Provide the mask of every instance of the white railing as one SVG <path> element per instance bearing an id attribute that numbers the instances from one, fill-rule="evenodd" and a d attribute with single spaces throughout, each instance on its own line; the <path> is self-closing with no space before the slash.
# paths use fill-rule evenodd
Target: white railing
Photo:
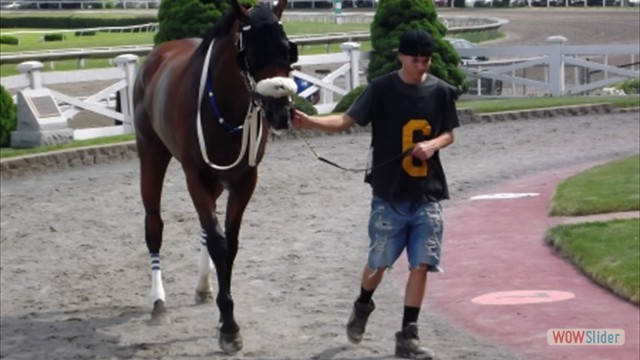
<path id="1" fill-rule="evenodd" d="M 501 81 L 505 90 L 510 84 L 514 90 L 510 93 L 503 91 L 501 97 L 550 95 L 555 96 L 581 94 L 626 80 L 640 78 L 639 67 L 635 61 L 640 53 L 639 45 L 614 45 L 564 46 L 565 38 L 552 36 L 544 46 L 521 46 L 497 48 L 479 48 L 460 50 L 460 54 L 467 57 L 488 56 L 502 58 L 485 62 L 468 62 L 461 67 L 468 76 L 478 78 L 479 85 L 483 79 Z M 120 55 L 117 69 L 84 70 L 61 72 L 40 72 L 42 64 L 21 75 L 0 78 L 0 82 L 5 88 L 14 90 L 43 87 L 64 83 L 72 83 L 101 80 L 117 80 L 114 84 L 96 93 L 77 98 L 51 90 L 52 95 L 64 110 L 63 116 L 69 120 L 81 110 L 92 111 L 124 123 L 119 127 L 76 130 L 74 138 L 96 137 L 132 131 L 130 93 L 133 82 L 137 57 L 133 55 Z M 305 97 L 320 92 L 320 101 L 315 106 L 319 113 L 327 113 L 333 110 L 338 100 L 363 82 L 364 67 L 371 53 L 360 51 L 359 44 L 349 42 L 341 44 L 341 53 L 314 55 L 301 55 L 295 69 L 312 68 L 321 68 L 313 74 L 296 69 L 291 74 L 313 84 L 298 95 Z M 122 114 L 113 110 L 113 94 L 120 94 L 123 107 Z M 581 81 L 571 83 L 571 72 L 565 68 L 574 69 L 573 73 L 592 76 L 581 76 Z M 631 57 L 623 64 L 616 64 L 611 59 L 616 56 Z M 630 62 L 633 66 L 628 69 L 623 67 Z M 478 94 L 482 95 L 482 86 L 478 86 Z"/>
<path id="2" fill-rule="evenodd" d="M 483 79 L 502 82 L 502 89 L 512 87 L 512 93 L 502 95 L 514 96 L 519 94 L 524 96 L 539 95 L 557 96 L 582 94 L 630 79 L 636 79 L 640 77 L 639 67 L 637 62 L 640 51 L 640 44 L 618 45 L 570 45 L 565 45 L 567 39 L 561 36 L 552 36 L 547 39 L 547 45 L 535 46 L 518 46 L 464 49 L 457 50 L 461 57 L 475 58 L 480 56 L 495 59 L 491 61 L 470 61 L 463 64 L 462 69 L 468 77 L 481 83 Z M 478 86 L 478 95 L 483 95 L 479 92 L 482 86 Z"/>
<path id="3" fill-rule="evenodd" d="M 8 90 L 30 89 L 35 90 L 46 89 L 50 94 L 62 111 L 61 116 L 68 121 L 82 111 L 87 111 L 107 117 L 115 120 L 119 125 L 74 130 L 73 139 L 78 140 L 130 133 L 133 131 L 133 125 L 132 90 L 138 59 L 136 55 L 127 54 L 118 56 L 114 60 L 116 67 L 112 68 L 70 71 L 46 72 L 41 71 L 43 64 L 36 61 L 23 62 L 17 67 L 23 74 L 0 78 L 0 83 Z M 106 87 L 92 94 L 86 94 L 80 97 L 66 94 L 50 88 L 55 85 L 68 83 L 79 84 L 97 81 L 114 81 Z M 116 96 L 120 97 L 121 109 L 116 112 Z"/>

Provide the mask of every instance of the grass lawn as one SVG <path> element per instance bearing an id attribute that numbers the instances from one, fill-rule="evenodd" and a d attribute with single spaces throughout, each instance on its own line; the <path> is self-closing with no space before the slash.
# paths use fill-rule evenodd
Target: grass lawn
<path id="1" fill-rule="evenodd" d="M 640 255 L 640 242 L 639 238 L 640 230 L 640 219 L 631 219 L 573 225 L 563 225 L 550 230 L 547 235 L 547 241 L 552 245 L 563 255 L 573 262 L 577 267 L 594 281 L 604 287 L 609 289 L 614 293 L 636 304 L 640 304 Z"/>
<path id="2" fill-rule="evenodd" d="M 634 156 L 593 168 L 564 180 L 557 188 L 550 205 L 549 214 L 553 216 L 574 216 L 625 211 L 631 211 L 640 209 L 640 156 Z"/>
<path id="3" fill-rule="evenodd" d="M 636 304 L 640 304 L 640 219 L 630 219 L 567 225 L 561 225 L 548 231 L 546 237 L 547 243 L 555 247 L 560 253 L 571 261 L 584 273 L 597 283 L 618 295 Z M 558 187 L 551 202 L 550 213 L 554 215 L 577 215 L 607 213 L 613 211 L 625 211 L 640 210 L 640 154 L 593 168 L 563 181 Z"/>

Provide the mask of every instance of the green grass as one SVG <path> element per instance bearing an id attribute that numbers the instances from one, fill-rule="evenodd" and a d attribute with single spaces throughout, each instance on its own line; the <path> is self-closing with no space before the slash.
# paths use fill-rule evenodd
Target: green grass
<path id="1" fill-rule="evenodd" d="M 501 99 L 478 101 L 458 101 L 458 108 L 463 109 L 471 109 L 479 113 L 497 112 L 550 107 L 576 105 L 594 103 L 610 103 L 615 107 L 631 107 L 640 106 L 640 97 L 635 94 L 630 96 L 600 96 L 552 97 L 519 98 L 511 99 Z"/>
<path id="2" fill-rule="evenodd" d="M 20 41 L 19 45 L 0 44 L 0 53 L 4 53 L 63 49 L 70 48 L 111 47 L 131 45 L 149 45 L 153 43 L 154 32 L 146 32 L 125 33 L 119 32 L 99 32 L 92 36 L 74 36 L 75 30 L 64 32 L 60 29 L 0 29 L 0 35 L 13 33 L 21 31 L 40 31 L 35 34 L 19 34 L 11 35 L 18 37 Z M 291 36 L 310 34 L 316 34 L 337 33 L 359 31 L 370 31 L 370 25 L 362 23 L 349 23 L 341 24 L 292 21 L 283 23 L 286 32 Z M 300 54 L 307 55 L 341 51 L 339 42 L 328 46 L 322 45 L 313 45 L 300 47 Z M 63 60 L 54 62 L 48 62 L 43 71 L 69 71 L 78 69 L 78 60 Z M 488 41 L 503 36 L 503 34 L 493 32 L 481 31 L 483 32 L 461 34 L 458 36 L 474 42 Z M 113 66 L 109 59 L 86 59 L 83 68 L 100 68 Z M 67 38 L 63 41 L 47 42 L 41 42 L 40 38 L 46 33 L 65 33 Z M 0 76 L 8 76 L 20 74 L 16 69 L 17 64 L 5 64 L 0 66 Z M 365 41 L 361 44 L 361 51 L 368 51 L 372 49 L 370 41 Z"/>
<path id="3" fill-rule="evenodd" d="M 547 234 L 547 242 L 557 248 L 560 253 L 568 258 L 583 272 L 597 283 L 635 304 L 640 304 L 640 238 L 640 219 L 632 219 L 574 225 L 563 225 L 550 230 Z"/>
<path id="4" fill-rule="evenodd" d="M 584 273 L 597 283 L 618 295 L 636 304 L 640 303 L 640 218 L 626 220 L 618 220 L 558 226 L 547 231 L 546 241 L 571 261 Z M 593 168 L 569 178 L 559 184 L 550 205 L 550 215 L 578 215 L 607 213 L 614 211 L 633 211 L 640 210 L 640 154 Z"/>
<path id="5" fill-rule="evenodd" d="M 126 135 L 121 135 L 84 140 L 75 140 L 65 144 L 46 146 L 35 148 L 24 149 L 0 148 L 0 157 L 1 159 L 19 156 L 31 155 L 62 150 L 90 146 L 113 144 L 129 141 L 133 141 L 135 139 L 134 134 L 124 134 Z"/>
<path id="6" fill-rule="evenodd" d="M 557 188 L 550 205 L 549 212 L 551 216 L 573 216 L 625 211 L 631 211 L 640 209 L 640 156 L 634 156 L 593 168 L 564 180 Z"/>

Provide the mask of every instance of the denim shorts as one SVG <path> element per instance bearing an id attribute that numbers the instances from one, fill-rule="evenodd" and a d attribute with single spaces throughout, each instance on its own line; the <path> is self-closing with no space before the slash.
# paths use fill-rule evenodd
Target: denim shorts
<path id="1" fill-rule="evenodd" d="M 371 210 L 368 230 L 370 239 L 370 245 L 368 259 L 368 266 L 372 269 L 390 268 L 400 256 L 402 251 L 406 249 L 408 262 L 411 269 L 416 268 L 423 264 L 428 266 L 429 271 L 442 272 L 440 265 L 441 246 L 443 234 L 443 225 L 442 206 L 437 202 L 414 203 L 408 202 L 395 202 L 393 206 L 388 202 L 374 195 L 371 204 Z"/>

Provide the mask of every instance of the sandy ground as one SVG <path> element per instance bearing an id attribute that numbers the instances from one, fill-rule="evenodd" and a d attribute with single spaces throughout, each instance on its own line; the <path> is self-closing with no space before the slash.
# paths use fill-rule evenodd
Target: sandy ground
<path id="1" fill-rule="evenodd" d="M 149 314 L 150 265 L 143 237 L 143 215 L 138 190 L 138 162 L 134 160 L 6 181 L 1 185 L 1 358 L 8 359 L 384 359 L 393 357 L 393 336 L 401 321 L 403 281 L 390 273 L 376 293 L 377 308 L 361 346 L 350 346 L 344 334 L 344 325 L 359 287 L 359 274 L 364 263 L 367 246 L 366 226 L 370 194 L 361 174 L 343 172 L 316 160 L 301 140 L 272 141 L 260 169 L 260 183 L 246 213 L 232 287 L 237 315 L 245 340 L 245 349 L 235 356 L 223 356 L 217 347 L 215 324 L 218 314 L 214 305 L 194 306 L 193 295 L 196 281 L 199 226 L 178 163 L 172 163 L 167 177 L 164 198 L 165 242 L 161 255 L 171 324 L 159 327 L 147 325 Z M 457 131 L 457 143 L 442 153 L 454 200 L 477 194 L 482 188 L 539 171 L 634 154 L 639 152 L 639 117 L 637 113 L 466 125 Z M 428 294 L 420 320 L 422 340 L 437 351 L 438 359 L 511 359 L 517 356 L 476 339 L 449 326 L 430 304 Z M 345 166 L 362 167 L 369 142 L 367 133 L 311 138 L 320 154 Z M 443 263 L 446 269 L 446 238 Z"/>
<path id="2" fill-rule="evenodd" d="M 12 359 L 384 359 L 393 357 L 393 335 L 401 321 L 403 283 L 389 275 L 375 295 L 378 306 L 362 344 L 355 348 L 345 339 L 344 326 L 356 293 L 367 246 L 366 224 L 370 194 L 360 174 L 346 173 L 315 160 L 300 139 L 272 142 L 261 166 L 259 186 L 246 213 L 233 283 L 236 312 L 245 340 L 245 349 L 235 356 L 222 356 L 217 347 L 215 325 L 218 313 L 214 305 L 195 306 L 193 300 L 196 274 L 199 227 L 178 164 L 172 163 L 166 182 L 164 203 L 165 237 L 162 261 L 171 325 L 149 327 L 150 265 L 143 237 L 143 215 L 138 193 L 138 165 L 136 160 L 5 181 L 1 182 L 1 291 L 1 359 Z M 470 196 L 487 186 L 543 170 L 626 156 L 639 152 L 639 114 L 629 114 L 468 125 L 457 131 L 457 143 L 442 153 L 454 200 Z M 638 11 L 613 16 L 611 11 L 593 10 L 597 17 L 573 16 L 554 10 L 543 13 L 535 10 L 530 12 L 492 10 L 485 13 L 512 20 L 505 28 L 511 35 L 503 43 L 539 44 L 549 35 L 566 35 L 573 44 L 638 42 Z M 517 356 L 474 338 L 449 326 L 427 298 L 420 320 L 423 341 L 436 350 L 439 359 L 510 359 Z M 369 142 L 367 134 L 319 137 L 311 140 L 322 155 L 345 166 L 362 167 Z M 446 270 L 446 240 L 443 261 Z"/>

